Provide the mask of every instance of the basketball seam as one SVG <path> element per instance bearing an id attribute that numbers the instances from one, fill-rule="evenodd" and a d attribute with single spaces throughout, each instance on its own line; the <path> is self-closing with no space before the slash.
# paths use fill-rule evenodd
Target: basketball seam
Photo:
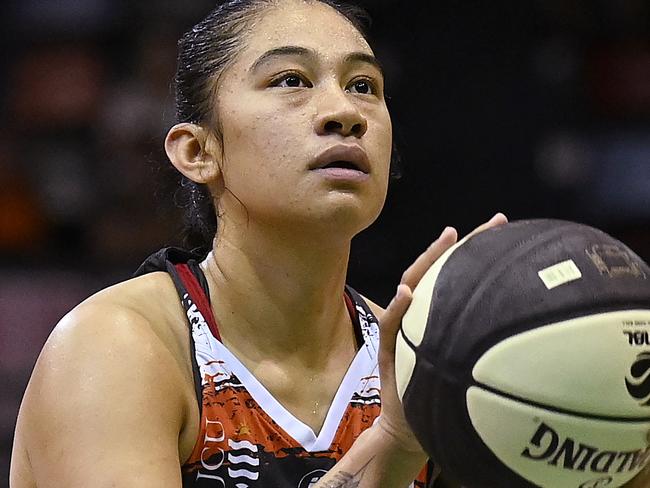
<path id="1" fill-rule="evenodd" d="M 402 326 L 400 324 L 400 328 L 399 331 L 402 337 L 409 347 L 415 352 L 417 348 L 407 335 L 404 330 Z"/>
<path id="2" fill-rule="evenodd" d="M 596 414 L 561 408 L 556 406 L 546 404 L 523 398 L 515 395 L 479 382 L 474 381 L 472 385 L 483 389 L 489 392 L 523 404 L 556 413 L 590 419 L 616 422 L 633 423 L 637 423 L 650 422 L 650 415 L 646 417 L 637 417 L 600 415 Z"/>

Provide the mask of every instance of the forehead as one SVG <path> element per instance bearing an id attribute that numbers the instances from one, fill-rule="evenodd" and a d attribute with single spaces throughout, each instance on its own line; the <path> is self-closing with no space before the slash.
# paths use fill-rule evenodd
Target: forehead
<path id="1" fill-rule="evenodd" d="M 284 0 L 265 11 L 247 36 L 246 47 L 241 54 L 242 58 L 253 58 L 271 49 L 286 45 L 299 46 L 312 49 L 324 57 L 332 56 L 341 57 L 352 51 L 359 51 L 372 54 L 371 48 L 358 30 L 341 14 L 332 8 L 322 3 L 298 0 Z"/>

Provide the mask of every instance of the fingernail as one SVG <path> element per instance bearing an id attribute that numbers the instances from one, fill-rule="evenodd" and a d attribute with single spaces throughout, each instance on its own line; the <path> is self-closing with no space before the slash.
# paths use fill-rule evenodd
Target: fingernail
<path id="1" fill-rule="evenodd" d="M 397 298 L 401 298 L 401 294 L 402 294 L 400 285 L 398 284 L 396 291 L 395 297 Z"/>

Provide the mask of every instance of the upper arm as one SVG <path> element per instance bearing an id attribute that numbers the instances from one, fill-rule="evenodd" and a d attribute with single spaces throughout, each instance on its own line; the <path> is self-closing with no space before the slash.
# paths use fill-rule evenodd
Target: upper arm
<path id="1" fill-rule="evenodd" d="M 142 316 L 119 307 L 97 304 L 82 306 L 62 320 L 48 340 L 37 362 L 21 407 L 17 431 L 28 454 L 32 471 L 38 486 L 75 488 L 88 486 L 135 487 L 141 486 L 176 487 L 181 485 L 178 439 L 184 420 L 183 374 L 167 349 Z"/>

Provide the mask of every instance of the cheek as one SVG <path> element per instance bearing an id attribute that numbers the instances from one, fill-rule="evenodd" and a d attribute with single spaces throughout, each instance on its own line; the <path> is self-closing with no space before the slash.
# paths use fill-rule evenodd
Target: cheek
<path id="1" fill-rule="evenodd" d="M 300 152 L 301 146 L 298 142 L 305 139 L 291 136 L 287 122 L 276 113 L 263 113 L 258 111 L 254 114 L 238 111 L 228 111 L 222 121 L 225 160 L 224 167 L 225 184 L 233 190 L 244 192 L 249 188 L 258 193 L 264 192 L 265 188 L 272 188 L 287 178 L 287 172 L 296 168 L 291 163 Z"/>
<path id="2" fill-rule="evenodd" d="M 392 127 L 390 119 L 387 113 L 385 117 L 382 121 L 377 123 L 377 126 L 373 136 L 375 149 L 376 153 L 375 156 L 380 163 L 382 170 L 388 175 L 390 168 L 390 164 L 393 145 L 392 132 Z"/>

